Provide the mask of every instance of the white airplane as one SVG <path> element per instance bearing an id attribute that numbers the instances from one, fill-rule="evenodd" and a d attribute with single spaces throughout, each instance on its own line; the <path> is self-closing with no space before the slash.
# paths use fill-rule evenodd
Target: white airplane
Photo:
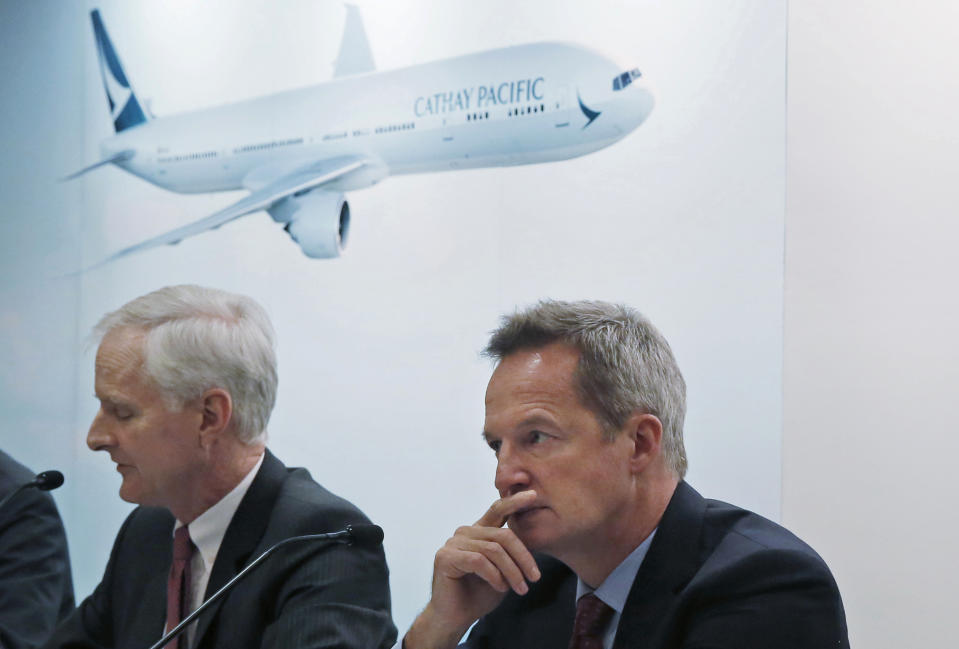
<path id="1" fill-rule="evenodd" d="M 578 45 L 544 42 L 497 49 L 376 73 L 358 8 L 347 5 L 347 19 L 333 80 L 310 87 L 282 92 L 256 99 L 156 119 L 144 111 L 124 71 L 97 10 L 91 12 L 100 69 L 116 133 L 101 143 L 101 160 L 67 177 L 71 178 L 111 163 L 153 184 L 176 192 L 192 193 L 247 189 L 249 196 L 198 221 L 118 251 L 101 264 L 140 250 L 173 243 L 262 209 L 279 222 L 309 258 L 336 258 L 346 244 L 351 213 L 343 192 L 371 186 L 391 175 L 471 168 L 529 164 L 573 158 L 611 145 L 638 127 L 652 111 L 654 99 L 638 69 L 624 69 L 599 54 Z"/>

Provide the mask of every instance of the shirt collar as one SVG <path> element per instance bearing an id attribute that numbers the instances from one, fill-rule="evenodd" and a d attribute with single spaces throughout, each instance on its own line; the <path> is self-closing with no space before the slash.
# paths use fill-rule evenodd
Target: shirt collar
<path id="1" fill-rule="evenodd" d="M 623 612 L 626 600 L 654 536 L 657 530 L 655 528 L 652 533 L 617 566 L 598 587 L 594 590 L 578 577 L 577 581 L 576 602 L 585 594 L 592 593 L 620 614 Z"/>
<path id="2" fill-rule="evenodd" d="M 228 494 L 198 517 L 187 526 L 192 541 L 203 558 L 208 570 L 212 566 L 228 526 L 240 503 L 249 488 L 263 461 L 265 454 L 259 456 L 256 464 L 246 475 Z M 183 525 L 180 521 L 176 521 L 174 532 Z"/>

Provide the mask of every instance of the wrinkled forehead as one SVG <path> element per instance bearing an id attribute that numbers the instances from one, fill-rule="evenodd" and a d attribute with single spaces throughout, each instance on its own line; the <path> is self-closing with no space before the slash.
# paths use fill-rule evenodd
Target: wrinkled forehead
<path id="1" fill-rule="evenodd" d="M 106 333 L 101 341 L 96 354 L 95 367 L 98 376 L 104 373 L 115 375 L 123 375 L 131 373 L 139 373 L 144 363 L 144 347 L 146 336 L 146 332 L 140 329 L 126 327 L 111 330 Z"/>

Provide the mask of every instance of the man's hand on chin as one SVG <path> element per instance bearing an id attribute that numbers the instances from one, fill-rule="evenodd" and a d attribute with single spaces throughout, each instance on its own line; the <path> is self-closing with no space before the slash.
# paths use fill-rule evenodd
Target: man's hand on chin
<path id="1" fill-rule="evenodd" d="M 536 498 L 535 491 L 523 491 L 495 501 L 489 509 L 474 525 L 460 527 L 435 556 L 431 600 L 415 621 L 403 641 L 404 649 L 442 649 L 454 647 L 472 623 L 495 608 L 510 589 L 520 595 L 525 595 L 529 589 L 527 581 L 538 581 L 540 572 L 531 554 L 514 532 L 504 526 L 509 516 L 533 504 Z"/>

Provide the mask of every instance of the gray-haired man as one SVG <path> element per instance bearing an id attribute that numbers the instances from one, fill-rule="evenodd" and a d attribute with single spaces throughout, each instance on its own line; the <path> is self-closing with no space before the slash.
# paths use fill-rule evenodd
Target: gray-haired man
<path id="1" fill-rule="evenodd" d="M 346 525 L 369 522 L 357 508 L 316 484 L 305 469 L 288 469 L 265 448 L 267 423 L 275 401 L 277 377 L 272 328 L 263 308 L 247 297 L 195 286 L 174 286 L 138 298 L 103 318 L 94 331 L 101 339 L 96 358 L 95 393 L 101 405 L 86 437 L 90 449 L 108 452 L 122 478 L 119 496 L 138 505 L 118 533 L 103 580 L 50 640 L 46 647 L 144 647 L 150 645 L 263 551 L 287 537 L 342 530 Z M 265 647 L 383 647 L 395 642 L 395 630 L 391 620 L 387 570 L 382 549 L 303 543 L 283 548 L 196 622 L 179 642 L 178 647 L 237 649 Z"/>
<path id="2" fill-rule="evenodd" d="M 465 646 L 472 648 L 666 649 L 684 647 L 790 649 L 849 647 L 840 595 L 828 568 L 814 551 L 784 528 L 743 509 L 703 498 L 682 480 L 687 466 L 682 435 L 686 387 L 667 342 L 647 320 L 629 308 L 603 302 L 545 302 L 507 317 L 491 339 L 486 352 L 498 362 L 486 392 L 485 439 L 497 457 L 495 484 L 500 496 L 475 525 L 460 527 L 435 557 L 432 599 L 404 638 L 405 649 L 441 649 L 454 646 L 473 621 L 479 619 Z"/>

